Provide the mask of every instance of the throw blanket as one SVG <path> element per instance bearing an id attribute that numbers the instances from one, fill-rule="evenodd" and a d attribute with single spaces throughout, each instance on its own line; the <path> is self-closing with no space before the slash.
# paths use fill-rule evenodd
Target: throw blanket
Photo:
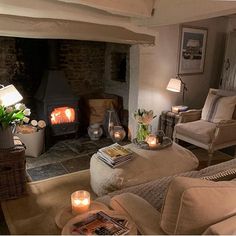
<path id="1" fill-rule="evenodd" d="M 119 194 L 127 192 L 133 193 L 138 195 L 143 198 L 147 201 L 155 208 L 160 211 L 161 208 L 163 203 L 166 192 L 167 192 L 168 186 L 174 177 L 179 176 L 183 176 L 195 178 L 201 178 L 207 176 L 214 175 L 218 173 L 229 169 L 236 168 L 236 159 L 233 159 L 233 160 L 225 162 L 205 168 L 199 171 L 194 171 L 186 172 L 181 174 L 177 174 L 172 176 L 166 177 L 146 183 L 124 189 L 110 193 L 109 196 L 112 197 Z"/>

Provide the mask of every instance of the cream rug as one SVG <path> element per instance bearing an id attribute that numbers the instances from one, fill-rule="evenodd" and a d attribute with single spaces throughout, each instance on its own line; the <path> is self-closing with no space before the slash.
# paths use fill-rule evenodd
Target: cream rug
<path id="1" fill-rule="evenodd" d="M 70 205 L 70 196 L 72 192 L 82 189 L 90 192 L 92 199 L 97 198 L 90 187 L 90 175 L 89 170 L 85 170 L 49 179 L 31 183 L 28 183 L 28 195 L 22 198 L 1 203 L 5 218 L 11 234 L 31 235 L 34 234 L 52 234 L 52 235 L 61 233 L 57 227 L 54 220 L 55 216 L 61 207 Z"/>
<path id="2" fill-rule="evenodd" d="M 90 187 L 90 174 L 89 170 L 85 170 L 36 182 L 28 183 L 27 190 L 28 188 L 28 193 L 26 196 L 19 199 L 6 201 L 1 203 L 5 218 L 11 234 L 31 235 L 34 234 L 52 234 L 54 235 L 62 233 L 57 227 L 54 220 L 57 213 L 62 207 L 70 205 L 70 197 L 71 193 L 77 190 L 82 189 L 89 191 L 93 200 L 98 196 L 95 195 Z M 192 150 L 201 161 L 208 161 L 207 153 L 204 149 L 199 149 Z M 226 161 L 232 158 L 228 155 L 217 151 L 212 160 L 221 160 Z"/>

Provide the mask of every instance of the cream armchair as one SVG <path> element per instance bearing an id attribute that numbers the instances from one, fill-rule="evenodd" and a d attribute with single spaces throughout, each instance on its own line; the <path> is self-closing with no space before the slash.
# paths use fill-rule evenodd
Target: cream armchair
<path id="1" fill-rule="evenodd" d="M 175 127 L 173 136 L 175 141 L 182 140 L 202 148 L 208 150 L 209 160 L 208 164 L 210 164 L 213 153 L 217 150 L 235 145 L 236 145 L 236 109 L 235 109 L 232 120 L 224 120 L 217 123 L 209 122 L 201 119 L 202 110 L 190 110 L 186 112 L 180 113 L 180 118 L 178 123 Z M 236 95 L 236 92 L 219 90 L 214 89 L 210 89 L 210 93 L 220 93 L 221 95 L 228 96 Z"/>

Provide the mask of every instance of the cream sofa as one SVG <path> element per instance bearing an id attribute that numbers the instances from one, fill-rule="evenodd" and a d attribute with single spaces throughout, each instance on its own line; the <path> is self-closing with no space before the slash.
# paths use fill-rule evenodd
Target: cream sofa
<path id="1" fill-rule="evenodd" d="M 161 212 L 157 211 L 154 207 L 141 197 L 132 193 L 123 193 L 112 198 L 109 205 L 115 210 L 123 214 L 127 214 L 136 224 L 138 231 L 142 234 L 160 235 L 167 234 L 173 235 L 214 234 L 220 235 L 225 234 L 236 234 L 236 181 L 222 181 L 216 182 L 202 179 L 198 179 L 186 177 L 175 177 L 169 186 Z"/>

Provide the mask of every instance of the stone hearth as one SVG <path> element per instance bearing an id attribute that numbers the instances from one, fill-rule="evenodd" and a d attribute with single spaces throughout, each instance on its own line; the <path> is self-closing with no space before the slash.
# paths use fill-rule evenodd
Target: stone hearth
<path id="1" fill-rule="evenodd" d="M 53 146 L 46 152 L 40 156 L 36 158 L 27 157 L 26 165 L 29 181 L 33 181 L 45 179 L 56 176 L 74 172 L 81 170 L 89 169 L 90 159 L 93 154 L 100 148 L 112 144 L 112 140 L 107 138 L 103 138 L 97 141 L 91 141 L 87 138 L 81 138 L 79 139 L 73 139 L 61 141 L 57 143 Z M 127 144 L 124 141 L 123 144 Z"/>

